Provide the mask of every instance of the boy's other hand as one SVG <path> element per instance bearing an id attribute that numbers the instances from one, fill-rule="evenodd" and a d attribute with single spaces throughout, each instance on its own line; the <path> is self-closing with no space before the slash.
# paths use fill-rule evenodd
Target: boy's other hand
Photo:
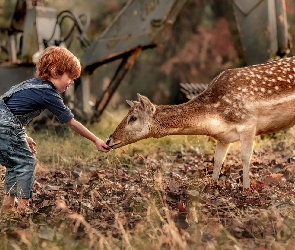
<path id="1" fill-rule="evenodd" d="M 34 148 L 36 145 L 36 144 L 32 138 L 27 136 L 26 135 L 26 139 L 28 143 L 32 153 L 35 154 L 37 153 L 36 149 Z"/>
<path id="2" fill-rule="evenodd" d="M 103 140 L 99 139 L 98 138 L 95 142 L 95 144 L 98 150 L 102 152 L 109 152 L 111 149 Z"/>

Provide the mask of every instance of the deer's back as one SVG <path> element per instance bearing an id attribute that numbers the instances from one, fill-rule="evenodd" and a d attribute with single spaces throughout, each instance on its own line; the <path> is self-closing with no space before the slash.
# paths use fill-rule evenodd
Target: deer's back
<path id="1" fill-rule="evenodd" d="M 257 126 L 259 131 L 264 132 L 272 132 L 273 125 L 269 125 L 276 121 L 278 129 L 294 125 L 295 115 L 295 57 L 291 57 L 269 62 L 270 63 L 256 65 L 240 68 L 227 70 L 218 75 L 210 84 L 207 90 L 195 99 L 195 101 L 200 101 L 210 109 L 215 109 L 223 119 L 229 122 L 238 123 L 250 120 L 257 120 Z"/>

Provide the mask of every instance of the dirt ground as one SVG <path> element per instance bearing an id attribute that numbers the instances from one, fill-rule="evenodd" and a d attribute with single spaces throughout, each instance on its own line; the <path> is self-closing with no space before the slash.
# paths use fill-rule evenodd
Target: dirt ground
<path id="1" fill-rule="evenodd" d="M 2 215 L 0 219 L 0 236 L 5 238 L 18 239 L 23 236 L 18 231 L 34 226 L 40 240 L 51 241 L 58 240 L 58 233 L 61 227 L 66 227 L 66 231 L 76 239 L 87 239 L 90 227 L 105 236 L 119 239 L 123 237 L 122 232 L 135 233 L 139 225 L 146 220 L 152 204 L 156 206 L 160 213 L 167 209 L 177 228 L 186 241 L 186 249 L 213 249 L 217 246 L 224 246 L 219 249 L 290 249 L 295 243 L 294 190 L 295 160 L 293 149 L 278 148 L 261 151 L 254 151 L 251 166 L 251 190 L 244 192 L 242 188 L 242 170 L 239 157 L 239 151 L 229 152 L 218 183 L 212 183 L 211 178 L 213 167 L 213 155 L 200 155 L 193 149 L 186 151 L 177 151 L 172 156 L 162 152 L 149 156 L 144 157 L 137 155 L 131 157 L 132 167 L 121 164 L 108 169 L 103 166 L 92 166 L 83 171 L 77 167 L 72 169 L 51 171 L 48 167 L 39 167 L 36 174 L 32 212 L 29 216 L 29 223 L 22 223 L 22 218 L 12 217 Z M 5 169 L 1 167 L 0 172 L 2 189 Z M 82 216 L 85 223 L 77 222 L 77 216 Z M 162 213 L 162 219 L 167 220 L 167 213 Z"/>

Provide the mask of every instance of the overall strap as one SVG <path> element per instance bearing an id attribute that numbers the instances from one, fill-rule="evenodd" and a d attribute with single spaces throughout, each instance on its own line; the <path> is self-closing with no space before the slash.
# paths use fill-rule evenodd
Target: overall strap
<path id="1" fill-rule="evenodd" d="M 0 100 L 4 101 L 15 93 L 19 91 L 29 89 L 52 88 L 52 87 L 49 83 L 43 82 L 40 79 L 36 78 L 32 78 L 34 79 L 27 80 L 21 83 L 10 88 L 7 92 L 0 96 Z M 38 110 L 22 115 L 17 115 L 15 116 L 22 125 L 22 126 L 26 126 L 27 125 L 31 122 L 33 118 L 37 117 L 43 110 Z"/>
<path id="2" fill-rule="evenodd" d="M 10 97 L 15 93 L 22 90 L 29 89 L 46 88 L 52 88 L 52 86 L 51 85 L 36 78 L 28 80 L 27 80 L 21 83 L 11 87 L 9 90 L 2 95 L 1 94 L 0 98 L 4 100 Z"/>

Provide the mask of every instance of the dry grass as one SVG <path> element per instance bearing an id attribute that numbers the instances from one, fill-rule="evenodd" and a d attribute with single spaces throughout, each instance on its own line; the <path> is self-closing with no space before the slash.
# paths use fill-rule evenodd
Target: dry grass
<path id="1" fill-rule="evenodd" d="M 73 132 L 65 126 L 62 126 L 57 128 L 52 128 L 43 129 L 35 131 L 32 127 L 28 128 L 28 134 L 33 137 L 37 144 L 37 159 L 44 165 L 50 165 L 50 168 L 71 167 L 89 167 L 98 161 L 105 166 L 114 166 L 118 163 L 118 159 L 124 164 L 128 164 L 130 157 L 136 154 L 145 155 L 151 155 L 158 154 L 159 150 L 164 151 L 168 156 L 179 150 L 185 150 L 192 149 L 201 154 L 206 153 L 213 153 L 215 143 L 211 138 L 200 136 L 171 136 L 158 139 L 150 138 L 131 145 L 128 145 L 121 149 L 111 151 L 107 154 L 102 153 L 97 151 L 93 144 L 89 141 Z M 120 111 L 105 111 L 99 122 L 92 125 L 86 125 L 89 129 L 101 139 L 106 140 L 128 111 L 124 109 Z"/>
<path id="2" fill-rule="evenodd" d="M 293 204 L 294 200 L 291 194 L 284 197 L 277 197 L 277 203 L 271 203 L 271 206 L 245 206 L 241 208 L 232 202 L 231 195 L 227 196 L 222 193 L 224 183 L 220 184 L 219 188 L 213 192 L 206 191 L 207 185 L 210 181 L 210 175 L 204 175 L 203 179 L 188 178 L 182 180 L 178 187 L 172 180 L 167 181 L 167 172 L 173 176 L 170 168 L 177 163 L 178 154 L 193 159 L 200 156 L 202 161 L 213 155 L 215 142 L 207 137 L 197 136 L 172 136 L 159 139 L 148 139 L 105 154 L 97 152 L 94 146 L 89 142 L 65 128 L 57 132 L 53 129 L 38 131 L 29 128 L 28 132 L 37 142 L 39 174 L 46 176 L 50 171 L 64 169 L 88 172 L 105 169 L 113 169 L 117 171 L 121 169 L 131 170 L 137 168 L 140 164 L 153 174 L 153 181 L 151 189 L 144 204 L 133 208 L 139 210 L 144 216 L 132 229 L 128 229 L 126 214 L 117 211 L 111 206 L 106 205 L 108 211 L 113 217 L 113 223 L 109 232 L 102 231 L 90 221 L 85 213 L 72 211 L 64 201 L 58 201 L 55 208 L 56 214 L 49 225 L 46 221 L 31 220 L 29 228 L 16 227 L 13 219 L 6 219 L 9 230 L 2 227 L 0 235 L 0 250 L 9 249 L 116 249 L 209 249 L 292 249 L 295 243 L 295 212 Z M 255 148 L 254 161 L 263 160 L 263 151 L 274 152 L 269 157 L 269 161 L 276 159 L 277 155 L 294 145 L 295 135 L 292 129 L 272 136 L 266 136 L 262 139 L 257 138 Z M 125 112 L 106 112 L 99 123 L 89 126 L 90 130 L 101 138 L 106 139 L 120 121 Z M 185 208 L 179 202 L 176 208 L 172 206 L 167 193 L 167 188 L 171 190 L 184 187 L 188 194 Z M 239 143 L 231 148 L 232 155 L 239 155 Z M 275 195 L 277 186 L 272 188 L 266 195 Z M 94 190 L 92 194 L 101 200 L 100 193 Z M 155 159 L 160 167 L 155 167 L 150 161 Z M 78 237 L 82 227 L 84 237 Z M 178 174 L 178 168 L 175 168 L 175 181 Z M 229 161 L 236 163 L 235 158 L 230 157 Z M 185 219 L 180 216 L 184 209 Z M 264 194 L 260 193 L 256 196 L 262 198 Z M 282 156 L 290 155 L 291 150 Z"/>

